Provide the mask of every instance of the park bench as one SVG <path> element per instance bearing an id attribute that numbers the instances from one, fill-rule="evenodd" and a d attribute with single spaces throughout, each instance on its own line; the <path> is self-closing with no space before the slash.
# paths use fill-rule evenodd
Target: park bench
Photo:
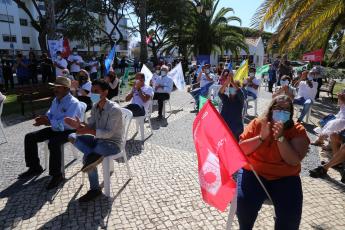
<path id="1" fill-rule="evenodd" d="M 330 94 L 333 101 L 333 97 L 334 93 L 333 93 L 336 82 L 335 80 L 331 80 L 326 84 L 321 86 L 320 91 L 321 92 L 326 92 L 328 95 L 329 96 Z"/>
<path id="2" fill-rule="evenodd" d="M 34 105 L 36 103 L 41 103 L 47 101 L 52 101 L 53 97 L 54 97 L 53 88 L 47 85 L 35 85 L 33 86 L 26 86 L 20 87 L 16 89 L 17 98 L 17 102 L 21 104 L 21 111 L 22 115 L 24 115 L 25 109 L 25 104 L 29 104 L 30 105 L 32 114 L 34 115 L 34 110 L 35 112 Z"/>

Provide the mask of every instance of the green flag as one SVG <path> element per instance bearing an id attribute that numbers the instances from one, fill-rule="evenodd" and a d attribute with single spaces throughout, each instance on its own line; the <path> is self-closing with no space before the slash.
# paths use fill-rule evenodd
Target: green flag
<path id="1" fill-rule="evenodd" d="M 269 70 L 269 63 L 268 65 L 264 65 L 260 67 L 259 66 L 256 70 L 256 76 L 260 76 L 261 77 L 263 75 L 267 75 Z"/>

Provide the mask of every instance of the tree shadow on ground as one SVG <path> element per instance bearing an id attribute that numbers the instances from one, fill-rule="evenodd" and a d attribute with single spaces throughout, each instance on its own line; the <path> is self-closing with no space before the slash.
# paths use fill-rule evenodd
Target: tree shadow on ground
<path id="1" fill-rule="evenodd" d="M 48 191 L 45 188 L 49 177 L 43 177 L 38 179 L 36 177 L 30 180 L 19 180 L 14 183 L 4 190 L 0 192 L 0 199 L 7 199 L 6 205 L 0 212 L 0 224 L 1 228 L 15 228 L 20 221 L 29 219 L 36 215 L 37 212 L 48 202 L 52 203 L 54 201 L 56 194 L 61 188 L 63 184 L 56 188 Z"/>

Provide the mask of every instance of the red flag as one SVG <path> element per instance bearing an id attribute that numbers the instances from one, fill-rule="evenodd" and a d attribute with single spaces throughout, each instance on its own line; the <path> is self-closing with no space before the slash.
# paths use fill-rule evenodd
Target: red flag
<path id="1" fill-rule="evenodd" d="M 321 62 L 323 61 L 324 51 L 323 49 L 318 49 L 320 50 L 315 50 L 315 51 L 303 54 L 303 61 Z"/>
<path id="2" fill-rule="evenodd" d="M 65 36 L 63 39 L 63 50 L 62 55 L 64 58 L 68 58 L 68 57 L 71 53 L 70 44 L 69 46 L 69 41 Z"/>
<path id="3" fill-rule="evenodd" d="M 227 125 L 216 110 L 210 101 L 208 100 L 195 119 L 193 125 L 193 137 L 196 150 L 198 157 L 198 172 L 202 195 L 205 202 L 213 206 L 221 211 L 225 210 L 227 206 L 232 200 L 236 191 L 236 183 L 232 178 L 232 174 L 245 165 L 247 161 L 236 140 Z"/>

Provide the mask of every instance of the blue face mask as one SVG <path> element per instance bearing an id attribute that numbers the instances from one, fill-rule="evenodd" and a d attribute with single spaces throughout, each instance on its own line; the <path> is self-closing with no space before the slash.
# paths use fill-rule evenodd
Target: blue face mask
<path id="1" fill-rule="evenodd" d="M 289 85 L 289 81 L 287 80 L 281 80 L 280 83 L 282 86 L 286 86 Z"/>
<path id="2" fill-rule="evenodd" d="M 235 95 L 237 91 L 235 88 L 231 87 L 229 87 L 228 91 L 229 89 L 229 95 Z"/>
<path id="3" fill-rule="evenodd" d="M 291 113 L 287 111 L 281 110 L 273 110 L 272 114 L 272 118 L 274 120 L 272 121 L 285 123 L 290 120 L 290 117 Z"/>
<path id="4" fill-rule="evenodd" d="M 90 97 L 93 104 L 97 104 L 100 100 L 100 94 L 91 93 L 91 96 Z"/>

